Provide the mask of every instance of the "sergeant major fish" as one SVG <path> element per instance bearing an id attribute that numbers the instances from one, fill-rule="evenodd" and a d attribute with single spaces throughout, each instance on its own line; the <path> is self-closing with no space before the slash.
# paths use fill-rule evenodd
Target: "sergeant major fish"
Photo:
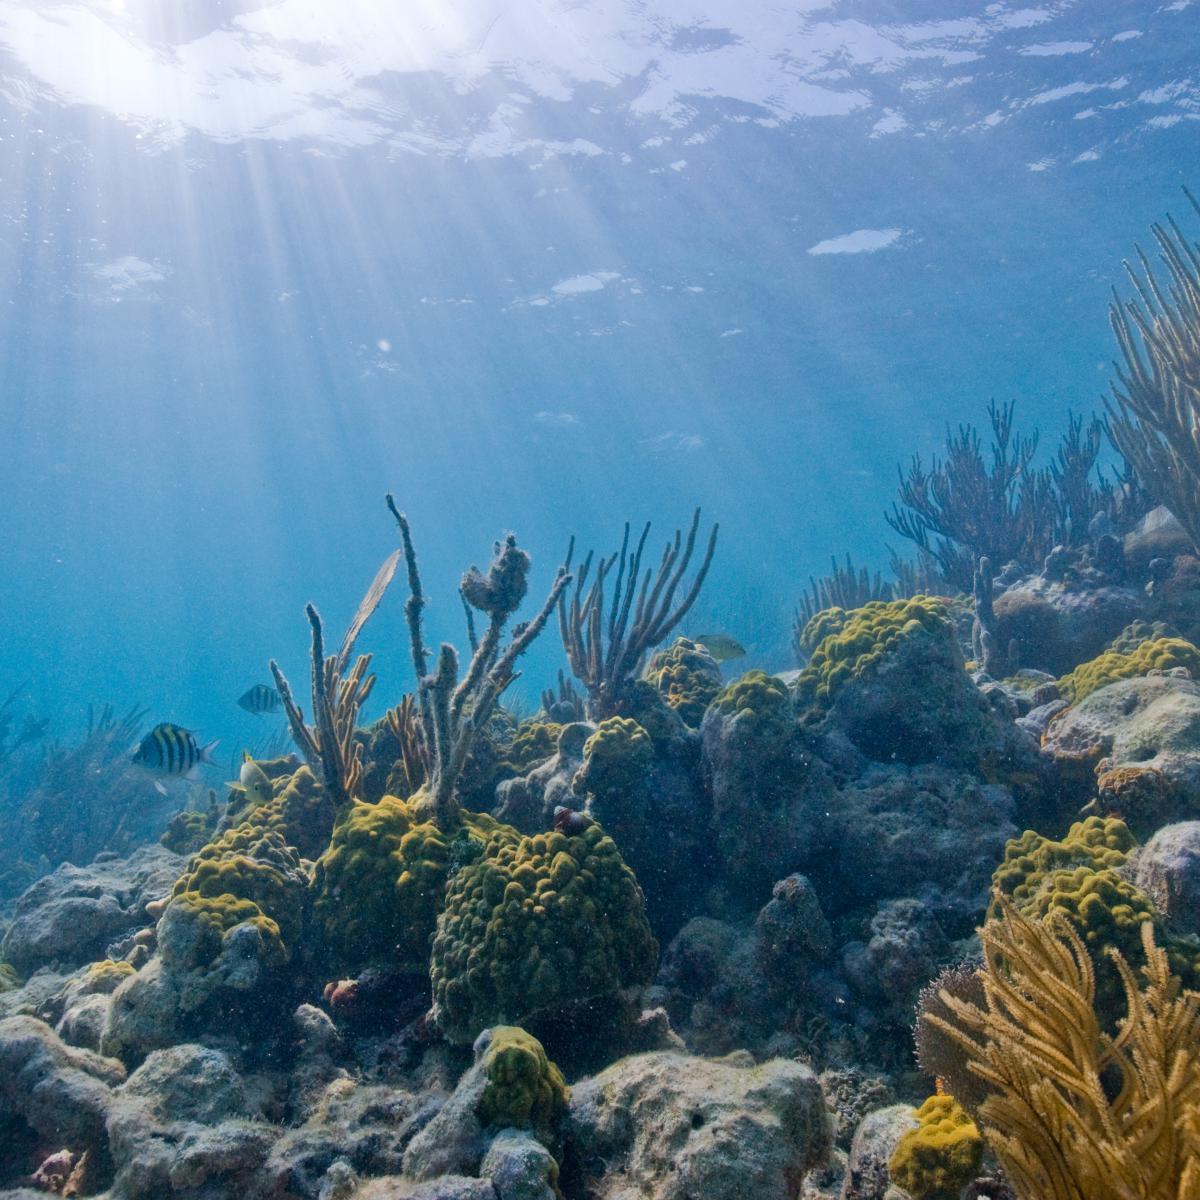
<path id="1" fill-rule="evenodd" d="M 200 747 L 191 731 L 165 721 L 155 726 L 134 749 L 132 759 L 134 764 L 155 773 L 190 779 L 199 778 L 199 765 L 214 762 L 211 753 L 217 744 L 216 740 Z M 162 795 L 167 793 L 160 780 L 155 780 L 155 787 Z"/>
<path id="2" fill-rule="evenodd" d="M 281 707 L 281 698 L 276 690 L 264 684 L 256 684 L 250 688 L 238 699 L 237 704 L 245 710 L 255 715 L 260 715 L 278 712 Z"/>

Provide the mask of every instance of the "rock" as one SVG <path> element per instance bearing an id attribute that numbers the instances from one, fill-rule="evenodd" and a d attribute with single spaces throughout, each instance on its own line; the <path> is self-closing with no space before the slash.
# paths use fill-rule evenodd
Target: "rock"
<path id="1" fill-rule="evenodd" d="M 1192 548 L 1187 534 L 1177 519 L 1163 506 L 1158 506 L 1146 514 L 1124 538 L 1123 547 L 1126 561 L 1143 571 L 1151 560 L 1158 558 L 1173 559 L 1176 555 L 1190 553 Z"/>
<path id="2" fill-rule="evenodd" d="M 1147 599 L 1133 588 L 1108 585 L 1087 587 L 1037 576 L 1023 580 L 996 599 L 995 608 L 998 618 L 1005 613 L 999 637 L 1030 638 L 1029 645 L 1022 644 L 1019 666 L 1038 668 L 1059 675 L 1094 657 L 1131 622 L 1146 615 Z"/>
<path id="3" fill-rule="evenodd" d="M 113 1095 L 112 1088 L 125 1080 L 125 1070 L 119 1062 L 65 1044 L 46 1023 L 26 1015 L 0 1020 L 0 1119 L 13 1116 L 24 1121 L 48 1142 L 78 1151 L 104 1146 L 106 1121 Z"/>
<path id="4" fill-rule="evenodd" d="M 382 1178 L 366 1181 L 353 1194 L 353 1200 L 497 1200 L 496 1192 L 490 1180 L 460 1176 L 443 1176 L 424 1182 L 414 1182 L 401 1178 Z"/>
<path id="5" fill-rule="evenodd" d="M 1150 896 L 1169 922 L 1173 932 L 1182 935 L 1200 935 L 1200 821 L 1187 821 L 1169 825 L 1159 829 L 1147 843 L 1136 851 L 1133 863 L 1134 882 Z"/>
<path id="6" fill-rule="evenodd" d="M 111 998 L 106 1025 L 101 1040 L 101 1052 L 131 1062 L 138 1062 L 152 1051 L 166 1048 L 180 1039 L 178 990 L 173 981 L 164 973 L 162 960 L 156 956 L 121 984 Z"/>
<path id="7" fill-rule="evenodd" d="M 588 1179 L 588 1195 L 596 1200 L 621 1200 L 634 1196 L 648 1200 L 746 1200 L 793 1200 L 807 1171 L 827 1155 L 830 1137 L 826 1108 L 816 1076 L 803 1064 L 777 1058 L 757 1066 L 744 1054 L 711 1061 L 668 1051 L 628 1057 L 573 1088 L 566 1125 L 564 1178 Z"/>
<path id="8" fill-rule="evenodd" d="M 772 889 L 772 898 L 756 917 L 754 928 L 758 960 L 766 976 L 777 985 L 795 987 L 803 980 L 806 964 L 824 959 L 832 948 L 832 932 L 814 888 L 806 875 L 793 874 L 777 882 Z"/>
<path id="9" fill-rule="evenodd" d="M 1138 836 L 1146 836 L 1160 825 L 1200 816 L 1200 682 L 1169 676 L 1148 676 L 1117 681 L 1093 692 L 1051 722 L 1043 740 L 1043 752 L 1052 759 L 1062 784 L 1075 787 L 1080 805 L 1094 794 L 1096 776 L 1115 770 L 1154 772 L 1156 786 L 1129 792 L 1130 799 L 1152 807 L 1143 813 L 1131 808 L 1120 814 Z"/>
<path id="10" fill-rule="evenodd" d="M 863 1024 L 881 1022 L 910 1025 L 918 992 L 938 971 L 939 961 L 946 949 L 946 939 L 937 921 L 921 901 L 910 897 L 882 902 L 870 923 L 868 940 L 849 942 L 842 951 L 842 971 L 852 989 L 864 1004 Z"/>
<path id="11" fill-rule="evenodd" d="M 99 1052 L 111 1005 L 111 996 L 103 994 L 91 994 L 83 997 L 67 1009 L 55 1026 L 56 1032 L 70 1045 Z"/>
<path id="12" fill-rule="evenodd" d="M 108 1118 L 109 1145 L 116 1173 L 112 1190 L 113 1200 L 159 1200 L 164 1196 L 202 1198 L 252 1193 L 277 1131 L 260 1121 L 243 1082 L 227 1054 L 190 1043 L 151 1053 L 115 1096 Z"/>
<path id="13" fill-rule="evenodd" d="M 939 766 L 905 767 L 899 765 L 873 768 L 851 786 L 843 788 L 831 808 L 830 854 L 813 869 L 818 890 L 836 912 L 874 900 L 919 895 L 934 909 L 951 912 L 971 926 L 986 905 L 991 875 L 1008 839 L 1017 835 L 1014 797 L 1008 788 Z"/>
<path id="14" fill-rule="evenodd" d="M 535 767 L 525 776 L 504 780 L 497 785 L 494 814 L 499 820 L 516 826 L 522 833 L 534 834 L 552 827 L 555 807 L 581 808 L 581 804 L 572 791 L 572 783 L 583 761 L 583 747 L 596 726 L 583 722 L 575 722 L 564 726 L 559 735 L 556 754 Z"/>
<path id="15" fill-rule="evenodd" d="M 902 1103 L 874 1111 L 865 1117 L 856 1131 L 852 1142 L 840 1200 L 888 1200 L 890 1181 L 889 1162 L 898 1142 L 904 1134 L 918 1125 L 913 1108 Z"/>
<path id="16" fill-rule="evenodd" d="M 333 1080 L 310 1106 L 303 1124 L 283 1132 L 275 1142 L 262 1172 L 269 1195 L 313 1197 L 317 1195 L 340 1160 L 360 1175 L 398 1175 L 402 1169 L 404 1152 L 415 1133 L 437 1112 L 438 1102 L 391 1086 L 356 1083 L 346 1076 Z"/>
<path id="17" fill-rule="evenodd" d="M 108 858 L 85 867 L 64 864 L 32 885 L 16 903 L 13 920 L 0 945 L 0 961 L 9 961 L 20 973 L 29 973 L 40 966 L 53 964 L 70 969 L 104 957 L 107 944 L 151 922 L 145 905 L 169 893 L 187 860 L 158 846 L 141 847 L 126 859 Z"/>
<path id="18" fill-rule="evenodd" d="M 492 1182 L 498 1200 L 556 1200 L 557 1192 L 558 1165 L 548 1149 L 527 1131 L 507 1129 L 497 1134 L 487 1149 L 480 1167 L 480 1176 Z"/>

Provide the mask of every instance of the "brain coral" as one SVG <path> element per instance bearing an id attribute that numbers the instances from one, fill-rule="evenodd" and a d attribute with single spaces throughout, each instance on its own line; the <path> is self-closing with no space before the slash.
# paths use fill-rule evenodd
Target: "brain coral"
<path id="1" fill-rule="evenodd" d="M 1074 703 L 1107 685 L 1119 680 L 1148 675 L 1152 672 L 1183 669 L 1193 678 L 1200 677 L 1200 649 L 1182 638 L 1161 637 L 1142 641 L 1127 651 L 1110 649 L 1078 667 L 1059 681 L 1059 689 L 1064 697 Z"/>
<path id="2" fill-rule="evenodd" d="M 810 659 L 796 681 L 796 695 L 801 704 L 829 707 L 845 685 L 868 674 L 905 640 L 924 634 L 939 640 L 954 639 L 945 604 L 936 598 L 916 596 L 909 599 L 893 601 L 874 601 L 856 610 L 829 609 L 815 615 L 802 636 L 803 645 L 813 642 Z"/>
<path id="3" fill-rule="evenodd" d="M 357 801 L 341 816 L 325 853 L 317 860 L 314 871 L 314 922 L 322 943 L 339 966 L 358 967 L 374 961 L 423 970 L 428 962 L 429 946 L 452 862 L 477 853 L 488 838 L 516 840 L 517 833 L 484 814 L 464 813 L 463 824 L 455 834 L 444 834 L 433 822 L 418 820 L 409 801 L 386 795 L 376 804 Z"/>
<path id="4" fill-rule="evenodd" d="M 983 1141 L 978 1129 L 964 1110 L 951 1096 L 939 1094 L 929 1097 L 916 1112 L 918 1126 L 908 1131 L 900 1138 L 889 1164 L 892 1181 L 904 1189 L 916 1200 L 957 1200 L 962 1190 L 978 1175 L 983 1155 Z"/>
<path id="5" fill-rule="evenodd" d="M 513 841 L 509 832 L 494 832 L 480 857 L 457 870 L 447 883 L 445 904 L 434 936 L 431 973 L 438 1023 L 451 1041 L 467 1043 L 486 1027 L 574 999 L 613 992 L 623 987 L 650 981 L 655 967 L 658 948 L 648 926 L 641 889 L 611 840 L 596 823 L 571 837 L 555 831 Z"/>

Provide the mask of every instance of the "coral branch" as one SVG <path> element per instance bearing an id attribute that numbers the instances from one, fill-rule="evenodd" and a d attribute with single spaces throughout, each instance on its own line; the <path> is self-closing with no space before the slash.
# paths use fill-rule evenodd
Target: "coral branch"
<path id="1" fill-rule="evenodd" d="M 564 590 L 558 605 L 560 634 L 572 670 L 588 692 L 588 713 L 598 719 L 614 714 L 620 706 L 625 689 L 637 673 L 647 654 L 676 628 L 695 603 L 711 565 L 720 526 L 713 524 L 703 557 L 681 601 L 675 601 L 695 554 L 701 511 L 696 508 L 686 538 L 679 530 L 665 548 L 656 571 L 649 568 L 642 572 L 642 560 L 651 525 L 646 523 L 631 554 L 629 548 L 631 527 L 626 523 L 620 550 L 608 558 L 598 560 L 594 580 L 586 586 L 595 556 L 590 551 L 584 560 L 569 598 Z M 611 597 L 607 595 L 607 583 L 615 565 L 617 569 Z M 569 567 L 575 544 L 572 538 L 566 561 Z"/>

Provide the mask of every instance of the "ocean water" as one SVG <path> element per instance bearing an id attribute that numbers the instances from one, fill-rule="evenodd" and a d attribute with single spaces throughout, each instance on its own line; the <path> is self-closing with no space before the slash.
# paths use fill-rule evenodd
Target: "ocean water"
<path id="1" fill-rule="evenodd" d="M 880 566 L 897 540 L 883 522 L 901 461 L 939 449 L 947 422 L 984 421 L 987 399 L 1017 400 L 1018 422 L 1053 443 L 1070 410 L 1093 411 L 1107 387 L 1114 350 L 1105 310 L 1123 258 L 1196 179 L 1200 10 L 1192 3 L 650 3 L 383 5 L 116 1 L 0 4 L 0 555 L 0 692 L 26 683 L 28 702 L 60 732 L 78 728 L 87 702 L 137 703 L 234 747 L 264 731 L 232 703 L 274 657 L 303 673 L 308 599 L 340 630 L 395 537 L 381 499 L 391 489 L 413 521 L 436 636 L 463 640 L 455 582 L 508 529 L 535 555 L 534 590 L 546 586 L 571 534 L 597 548 L 616 547 L 623 522 L 651 520 L 663 538 L 698 505 L 723 527 L 713 576 L 691 625 L 728 629 L 763 667 L 788 666 L 788 619 L 800 589 L 837 551 Z M 384 696 L 409 685 L 398 601 L 385 606 L 371 632 Z M 549 635 L 526 664 L 531 696 L 562 659 Z"/>

